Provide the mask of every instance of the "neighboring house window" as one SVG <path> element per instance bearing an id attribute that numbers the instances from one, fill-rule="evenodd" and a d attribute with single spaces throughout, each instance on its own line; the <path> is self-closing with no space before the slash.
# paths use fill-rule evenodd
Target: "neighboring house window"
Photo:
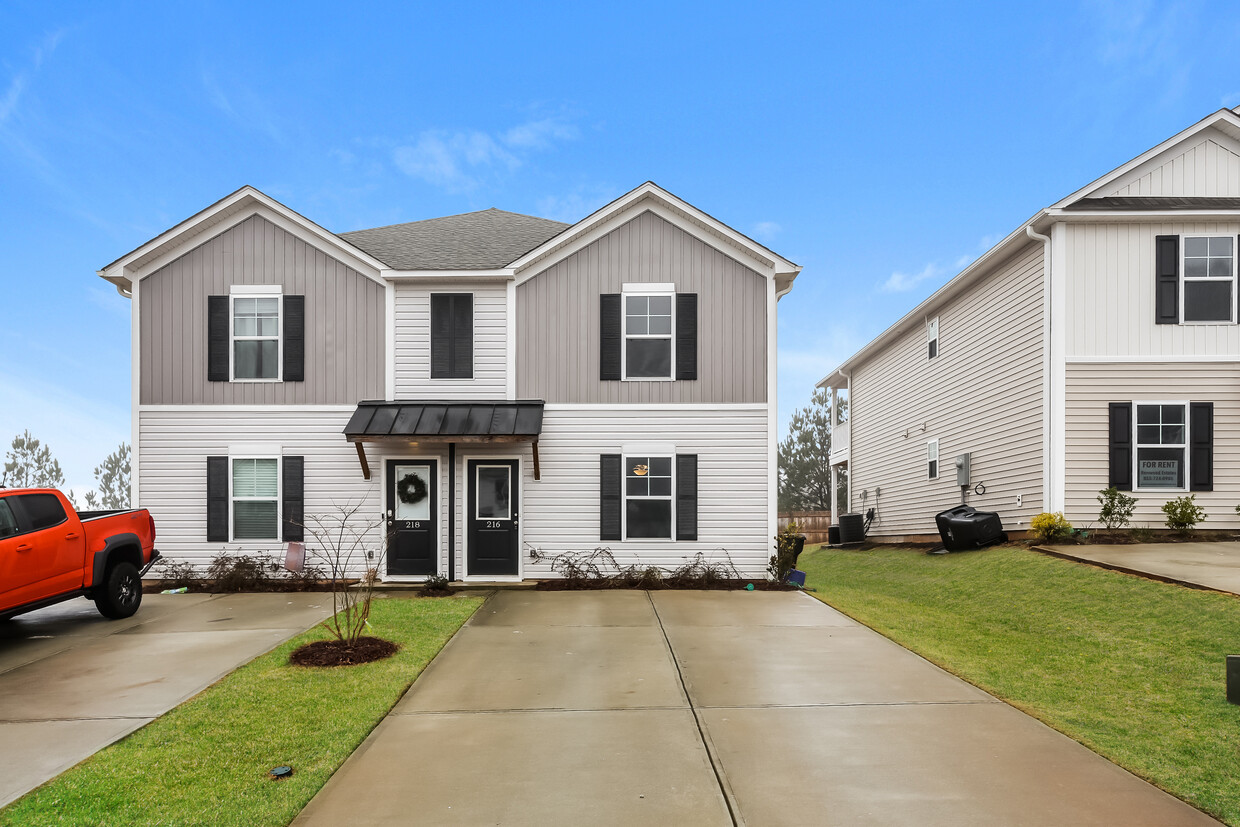
<path id="1" fill-rule="evenodd" d="M 280 380 L 280 349 L 281 297 L 277 295 L 252 296 L 244 295 L 232 295 L 232 376 L 234 380 Z"/>
<path id="2" fill-rule="evenodd" d="M 928 479 L 933 480 L 938 478 L 939 444 L 938 446 L 938 439 L 927 441 Z"/>
<path id="3" fill-rule="evenodd" d="M 1182 321 L 1187 322 L 1234 322 L 1234 296 L 1235 274 L 1234 237 L 1218 237 L 1187 237 L 1183 238 L 1182 299 Z"/>
<path id="4" fill-rule="evenodd" d="M 673 379 L 673 351 L 674 317 L 673 310 L 674 292 L 653 294 L 624 293 L 624 323 L 623 378 L 627 380 L 636 379 Z"/>
<path id="5" fill-rule="evenodd" d="M 938 354 L 938 338 L 939 320 L 936 316 L 927 323 L 928 354 L 930 359 L 934 359 Z"/>
<path id="6" fill-rule="evenodd" d="M 234 540 L 266 539 L 271 540 L 280 538 L 279 505 L 279 461 L 275 458 L 232 458 L 231 493 L 233 524 L 232 535 Z"/>
<path id="7" fill-rule="evenodd" d="M 473 293 L 432 293 L 431 298 L 431 379 L 473 379 Z"/>
<path id="8" fill-rule="evenodd" d="M 671 456 L 626 456 L 624 460 L 625 478 L 625 539 L 659 538 L 672 539 L 672 524 L 673 462 Z"/>
<path id="9" fill-rule="evenodd" d="M 1181 490 L 1186 489 L 1187 470 L 1186 465 L 1188 436 L 1186 403 L 1135 403 L 1136 458 L 1136 488 L 1141 491 L 1162 489 Z"/>

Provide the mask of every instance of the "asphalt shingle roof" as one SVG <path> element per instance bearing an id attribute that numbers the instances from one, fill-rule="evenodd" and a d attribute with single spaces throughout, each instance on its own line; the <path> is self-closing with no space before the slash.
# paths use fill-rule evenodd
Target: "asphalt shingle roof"
<path id="1" fill-rule="evenodd" d="M 493 209 L 343 233 L 339 236 L 393 268 L 400 270 L 461 270 L 502 268 L 572 225 L 547 219 Z"/>

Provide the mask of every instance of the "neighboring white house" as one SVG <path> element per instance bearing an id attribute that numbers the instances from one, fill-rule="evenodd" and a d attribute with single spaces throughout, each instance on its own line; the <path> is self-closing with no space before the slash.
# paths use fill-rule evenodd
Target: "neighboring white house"
<path id="1" fill-rule="evenodd" d="M 522 579 L 553 576 L 544 555 L 609 546 L 621 563 L 676 566 L 700 552 L 756 576 L 763 572 L 776 526 L 776 305 L 801 268 L 649 182 L 573 225 L 493 209 L 336 235 L 251 187 L 244 187 L 108 265 L 98 273 L 132 300 L 134 503 L 152 511 L 165 557 L 203 564 L 220 552 L 273 552 L 304 536 L 303 524 L 344 504 L 361 504 L 364 517 L 389 521 L 373 531 L 373 549 L 392 533 L 380 574 L 386 578 Z"/>
<path id="2" fill-rule="evenodd" d="M 962 501 L 954 460 L 965 453 L 971 458 L 967 503 L 1000 514 L 1007 530 L 1026 530 L 1034 514 L 1060 510 L 1078 527 L 1098 521 L 1097 493 L 1111 484 L 1139 499 L 1133 524 L 1161 527 L 1163 502 L 1192 493 L 1210 516 L 1203 527 L 1233 527 L 1240 494 L 1240 315 L 1237 310 L 1237 257 L 1240 253 L 1240 114 L 1224 108 L 1035 215 L 818 384 L 849 396 L 848 423 L 836 427 L 831 464 L 847 470 L 849 510 L 877 512 L 871 535 L 906 536 L 934 534 L 934 514 Z"/>

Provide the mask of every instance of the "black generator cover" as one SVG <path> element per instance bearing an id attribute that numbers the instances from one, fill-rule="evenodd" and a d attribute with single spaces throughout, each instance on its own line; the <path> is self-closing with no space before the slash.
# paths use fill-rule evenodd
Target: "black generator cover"
<path id="1" fill-rule="evenodd" d="M 967 505 L 962 505 L 936 514 L 935 520 L 945 548 L 949 551 L 958 551 L 976 549 L 1006 541 L 1008 536 L 1003 532 L 1000 518 L 997 513 L 979 511 Z"/>

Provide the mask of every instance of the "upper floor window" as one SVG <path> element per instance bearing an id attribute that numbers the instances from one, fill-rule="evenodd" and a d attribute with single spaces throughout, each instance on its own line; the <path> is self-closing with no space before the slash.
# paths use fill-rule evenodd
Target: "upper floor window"
<path id="1" fill-rule="evenodd" d="M 1235 270 L 1234 239 L 1229 236 L 1217 237 L 1183 237 L 1182 291 L 1182 322 L 1235 322 Z"/>
<path id="2" fill-rule="evenodd" d="M 624 325 L 623 378 L 628 379 L 673 379 L 674 291 L 663 293 L 636 294 L 624 293 Z"/>
<path id="3" fill-rule="evenodd" d="M 473 379 L 473 293 L 432 293 L 431 298 L 431 379 Z"/>
<path id="4" fill-rule="evenodd" d="M 232 379 L 237 380 L 280 380 L 280 348 L 281 300 L 279 295 L 259 295 L 233 294 L 231 298 L 232 306 Z"/>
<path id="5" fill-rule="evenodd" d="M 939 444 L 937 439 L 927 441 L 927 466 L 928 474 L 927 479 L 934 480 L 938 478 L 939 452 Z"/>
<path id="6" fill-rule="evenodd" d="M 939 320 L 937 316 L 927 321 L 928 358 L 933 359 L 938 355 L 938 342 Z"/>

